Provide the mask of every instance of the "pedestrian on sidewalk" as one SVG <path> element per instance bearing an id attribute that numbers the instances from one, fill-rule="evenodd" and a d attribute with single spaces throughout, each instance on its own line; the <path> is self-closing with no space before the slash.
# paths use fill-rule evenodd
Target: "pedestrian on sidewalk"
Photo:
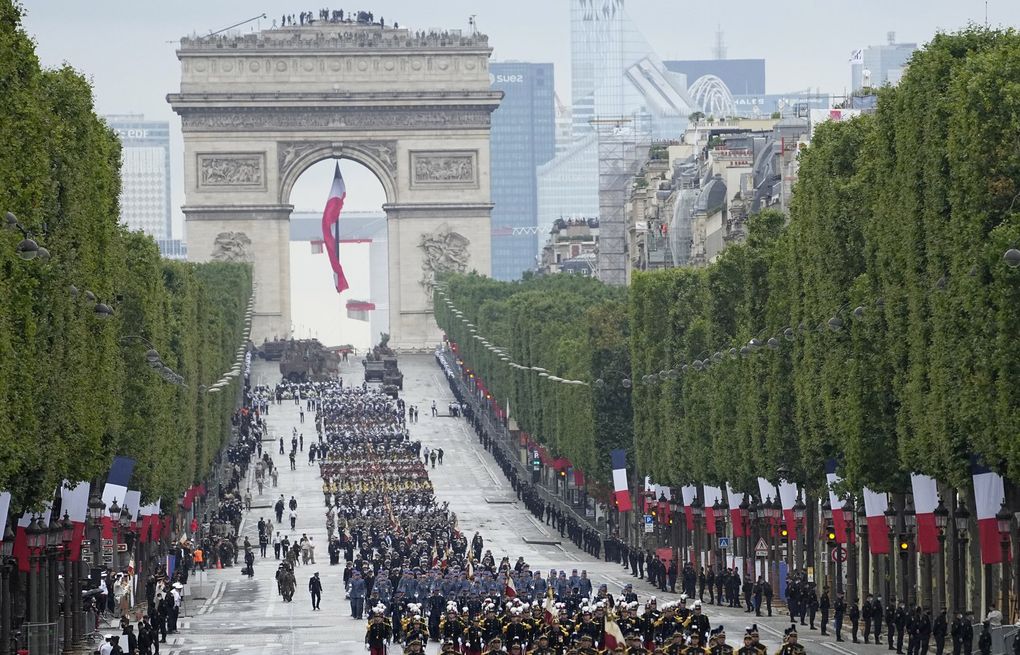
<path id="1" fill-rule="evenodd" d="M 278 530 L 273 540 L 274 553 L 275 559 L 279 560 L 281 556 L 281 536 Z"/>
<path id="2" fill-rule="evenodd" d="M 294 530 L 296 525 L 297 513 L 296 509 L 292 509 L 290 512 L 289 517 L 291 529 Z"/>
<path id="3" fill-rule="evenodd" d="M 431 404 L 431 412 L 433 417 L 439 416 L 438 415 L 436 402 L 434 399 Z"/>
<path id="4" fill-rule="evenodd" d="M 272 484 L 274 488 L 278 486 L 278 468 L 274 467 L 270 473 Z"/>
<path id="5" fill-rule="evenodd" d="M 311 598 L 313 612 L 320 609 L 321 596 L 322 590 L 322 584 L 318 572 L 315 572 L 313 576 L 309 579 L 308 585 Z"/>
<path id="6" fill-rule="evenodd" d="M 429 456 L 431 463 L 431 468 L 435 469 L 437 458 L 438 456 L 436 451 L 432 451 Z"/>
<path id="7" fill-rule="evenodd" d="M 439 448 L 437 452 L 438 452 L 438 462 L 441 466 L 443 464 L 443 460 L 444 452 L 442 448 Z"/>
<path id="8" fill-rule="evenodd" d="M 244 498 L 245 511 L 250 511 L 251 509 L 252 496 L 250 492 L 250 488 L 248 488 L 245 493 Z"/>

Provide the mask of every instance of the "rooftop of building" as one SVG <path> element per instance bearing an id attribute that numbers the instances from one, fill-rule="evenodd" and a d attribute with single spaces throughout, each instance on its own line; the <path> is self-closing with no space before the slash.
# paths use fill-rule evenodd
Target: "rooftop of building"
<path id="1" fill-rule="evenodd" d="M 398 21 L 387 25 L 383 17 L 375 18 L 370 12 L 363 20 L 359 13 L 359 17 L 352 21 L 346 14 L 343 20 L 329 18 L 323 20 L 313 15 L 282 25 L 277 24 L 275 18 L 273 27 L 250 33 L 225 32 L 220 34 L 187 36 L 180 39 L 180 51 L 211 50 L 227 48 L 236 49 L 280 50 L 353 49 L 440 48 L 488 48 L 488 35 L 476 32 L 465 34 L 460 29 L 446 30 L 435 29 L 413 30 L 399 26 Z M 300 14 L 284 16 L 290 21 Z"/>

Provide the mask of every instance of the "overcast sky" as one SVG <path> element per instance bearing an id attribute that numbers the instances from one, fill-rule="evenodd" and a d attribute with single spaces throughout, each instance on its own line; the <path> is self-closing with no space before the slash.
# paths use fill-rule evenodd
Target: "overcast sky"
<path id="1" fill-rule="evenodd" d="M 92 79 L 99 113 L 144 113 L 147 119 L 170 120 L 174 130 L 173 152 L 175 212 L 184 199 L 179 180 L 181 168 L 179 120 L 165 102 L 166 94 L 179 89 L 179 65 L 173 50 L 181 35 L 217 30 L 264 12 L 270 17 L 261 23 L 266 28 L 280 15 L 323 7 L 364 9 L 413 29 L 456 28 L 468 30 L 468 17 L 475 13 L 478 28 L 489 35 L 495 58 L 554 63 L 559 96 L 569 104 L 569 0 L 381 0 L 358 7 L 341 3 L 306 3 L 269 0 L 23 0 L 26 10 L 25 27 L 35 39 L 42 64 L 55 67 L 66 61 Z M 626 0 L 627 11 L 661 59 L 712 58 L 717 27 L 723 31 L 729 58 L 766 58 L 767 92 L 778 93 L 809 88 L 841 94 L 849 83 L 848 53 L 854 48 L 886 42 L 887 32 L 894 31 L 898 41 L 924 43 L 938 30 L 949 31 L 985 21 L 985 0 L 856 0 L 852 3 L 826 0 L 729 0 L 718 3 L 683 0 Z M 333 165 L 323 162 L 301 178 L 290 200 L 300 208 L 321 208 L 328 191 Z M 383 200 L 381 186 L 355 164 L 345 167 L 351 209 L 378 209 Z M 991 0 L 987 3 L 989 24 L 1011 26 L 1020 25 L 1020 0 Z M 181 229 L 178 215 L 174 229 Z"/>

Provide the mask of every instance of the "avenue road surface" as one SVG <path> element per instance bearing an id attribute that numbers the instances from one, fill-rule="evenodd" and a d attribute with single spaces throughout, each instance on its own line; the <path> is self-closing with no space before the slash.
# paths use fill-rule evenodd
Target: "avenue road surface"
<path id="1" fill-rule="evenodd" d="M 193 574 L 184 603 L 179 634 L 170 635 L 160 651 L 171 655 L 298 654 L 302 655 L 364 653 L 365 622 L 351 620 L 349 603 L 343 599 L 342 566 L 329 566 L 323 499 L 317 465 L 309 467 L 306 453 L 298 452 L 297 471 L 290 471 L 286 455 L 279 455 L 276 443 L 264 442 L 280 471 L 278 488 L 267 487 L 261 497 L 252 483 L 253 508 L 241 525 L 241 541 L 246 535 L 256 547 L 255 576 L 250 580 L 235 567 Z M 403 399 L 420 408 L 420 421 L 410 426 L 412 440 L 444 450 L 444 464 L 429 470 L 439 501 L 448 501 L 469 541 L 477 529 L 498 561 L 505 554 L 513 562 L 522 555 L 533 570 L 586 569 L 594 584 L 606 583 L 614 596 L 625 583 L 633 583 L 642 605 L 650 594 L 662 600 L 674 598 L 633 577 L 620 566 L 592 558 L 565 539 L 558 544 L 527 544 L 524 539 L 559 541 L 559 535 L 524 509 L 496 464 L 462 418 L 431 417 L 430 406 L 434 399 L 442 412 L 454 397 L 432 355 L 401 356 L 400 362 L 404 377 Z M 272 504 L 280 494 L 299 500 L 297 530 L 285 532 L 293 541 L 308 533 L 316 544 L 316 564 L 296 567 L 297 591 L 293 603 L 284 603 L 276 591 L 274 575 L 277 565 L 270 546 L 267 559 L 258 558 L 257 519 L 273 520 Z M 271 437 L 283 435 L 288 443 L 293 426 L 304 433 L 306 445 L 315 439 L 314 418 L 309 412 L 301 425 L 296 404 L 289 400 L 271 407 L 266 420 Z M 800 629 L 800 640 L 810 654 L 887 653 L 885 647 L 850 643 L 848 621 L 844 626 L 846 642 L 835 644 L 833 636 L 821 638 L 806 627 Z M 713 626 L 725 625 L 729 643 L 739 648 L 744 628 L 755 620 L 742 611 L 707 604 L 703 606 Z M 757 619 L 762 640 L 772 653 L 778 648 L 783 628 L 790 624 L 780 611 L 772 618 Z M 279 380 L 277 363 L 253 362 L 252 382 L 274 384 Z M 313 613 L 307 589 L 308 578 L 317 570 L 324 582 L 321 611 Z M 341 370 L 346 383 L 362 383 L 361 361 L 351 361 Z M 429 643 L 428 653 L 438 653 L 438 643 Z M 392 645 L 391 652 L 400 653 L 399 645 Z"/>

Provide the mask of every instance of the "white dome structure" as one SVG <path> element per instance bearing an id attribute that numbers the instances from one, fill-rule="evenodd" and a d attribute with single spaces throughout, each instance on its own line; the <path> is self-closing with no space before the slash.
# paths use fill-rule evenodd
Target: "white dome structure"
<path id="1" fill-rule="evenodd" d="M 732 94 L 726 85 L 719 77 L 710 74 L 699 77 L 688 89 L 688 93 L 694 103 L 703 113 L 720 118 L 737 115 L 735 104 Z"/>

